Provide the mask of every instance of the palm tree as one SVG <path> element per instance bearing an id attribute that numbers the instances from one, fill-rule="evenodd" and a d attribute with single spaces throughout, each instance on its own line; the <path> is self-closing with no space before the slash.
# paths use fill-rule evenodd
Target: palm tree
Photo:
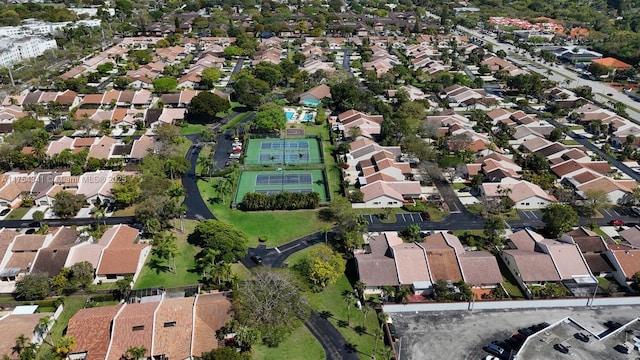
<path id="1" fill-rule="evenodd" d="M 61 356 L 66 358 L 66 356 L 74 350 L 76 343 L 76 339 L 69 335 L 64 335 L 55 342 L 54 349 L 55 353 Z"/>
<path id="2" fill-rule="evenodd" d="M 364 297 L 364 291 L 366 288 L 366 284 L 363 282 L 359 280 L 355 282 L 354 287 L 354 288 L 357 292 L 357 293 L 361 300 L 365 300 Z"/>
<path id="3" fill-rule="evenodd" d="M 343 300 L 346 302 L 347 306 L 347 322 L 350 326 L 350 310 L 351 306 L 355 303 L 356 299 L 352 292 L 348 291 L 347 291 L 343 293 Z"/>
<path id="4" fill-rule="evenodd" d="M 205 169 L 209 177 L 209 181 L 210 181 L 211 171 L 212 162 L 210 158 L 204 157 L 198 157 L 197 162 L 198 166 L 200 166 L 202 170 L 201 172 L 201 176 L 202 178 Z"/>
<path id="5" fill-rule="evenodd" d="M 37 333 L 40 338 L 44 340 L 48 334 L 51 321 L 51 318 L 48 316 L 44 316 L 38 320 L 38 324 L 35 327 L 34 332 Z"/>
<path id="6" fill-rule="evenodd" d="M 199 266 L 202 270 L 202 274 L 203 282 L 207 283 L 216 264 L 216 258 L 220 255 L 220 251 L 208 248 L 207 248 L 198 259 Z"/>
<path id="7" fill-rule="evenodd" d="M 370 305 L 366 304 L 365 304 L 362 309 L 363 311 L 363 322 L 362 327 L 365 328 L 366 328 L 366 321 L 368 313 L 372 310 L 372 307 Z"/>
<path id="8" fill-rule="evenodd" d="M 99 207 L 95 209 L 92 214 L 92 218 L 99 221 L 103 219 L 103 223 L 106 227 L 106 211 L 104 208 L 100 207 Z"/>
<path id="9" fill-rule="evenodd" d="M 125 355 L 126 355 L 131 359 L 136 360 L 144 358 L 147 351 L 147 349 L 143 346 L 136 347 L 132 346 L 131 346 L 127 348 Z"/>
<path id="10" fill-rule="evenodd" d="M 215 189 L 218 194 L 222 198 L 223 202 L 225 205 L 225 201 L 226 195 L 230 193 L 232 189 L 232 185 L 230 181 L 226 178 L 220 178 L 215 186 Z"/>
<path id="11" fill-rule="evenodd" d="M 29 340 L 24 334 L 20 334 L 15 340 L 15 345 L 13 350 L 19 354 L 22 352 Z"/>
<path id="12" fill-rule="evenodd" d="M 325 240 L 325 244 L 329 243 L 328 242 L 328 234 L 331 230 L 333 228 L 329 225 L 326 225 L 322 227 L 321 231 L 323 232 Z"/>

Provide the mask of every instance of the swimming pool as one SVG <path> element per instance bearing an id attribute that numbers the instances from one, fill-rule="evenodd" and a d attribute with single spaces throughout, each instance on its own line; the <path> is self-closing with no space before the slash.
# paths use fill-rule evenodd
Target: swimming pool
<path id="1" fill-rule="evenodd" d="M 304 121 L 312 121 L 314 117 L 312 113 L 308 113 L 304 115 Z"/>
<path id="2" fill-rule="evenodd" d="M 296 113 L 292 111 L 288 111 L 285 113 L 286 117 L 287 120 L 291 120 L 294 116 L 295 114 Z"/>

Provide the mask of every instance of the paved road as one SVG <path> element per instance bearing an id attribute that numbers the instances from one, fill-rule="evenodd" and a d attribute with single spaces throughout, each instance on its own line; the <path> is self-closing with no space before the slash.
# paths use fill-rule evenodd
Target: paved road
<path id="1" fill-rule="evenodd" d="M 467 212 L 466 209 L 455 192 L 447 181 L 443 180 L 434 180 L 434 183 L 443 199 L 447 204 L 451 213 L 463 213 Z"/>
<path id="2" fill-rule="evenodd" d="M 222 169 L 226 167 L 225 163 L 229 160 L 228 155 L 232 150 L 233 134 L 233 130 L 227 130 L 216 136 L 216 148 L 214 154 L 213 160 L 218 169 Z M 242 119 L 242 123 L 244 123 L 252 120 L 256 113 L 254 111 L 249 114 Z M 221 124 L 225 124 L 239 114 L 235 112 L 224 118 Z"/>
<path id="3" fill-rule="evenodd" d="M 194 143 L 188 150 L 186 157 L 191 162 L 191 167 L 187 173 L 182 176 L 182 182 L 186 195 L 183 203 L 187 208 L 185 216 L 188 219 L 216 219 L 207 206 L 198 189 L 197 182 L 198 178 L 195 172 L 198 158 L 201 148 L 198 144 Z"/>
<path id="4" fill-rule="evenodd" d="M 605 83 L 582 78 L 575 72 L 561 65 L 549 65 L 535 59 L 527 53 L 521 55 L 527 59 L 527 62 L 515 56 L 513 45 L 498 42 L 494 35 L 482 34 L 477 31 L 459 26 L 458 25 L 457 29 L 488 42 L 492 44 L 494 52 L 501 50 L 505 51 L 508 55 L 507 59 L 532 71 L 534 71 L 560 84 L 567 84 L 572 87 L 587 86 L 591 87 L 595 100 L 603 103 L 607 103 L 612 99 L 627 105 L 627 112 L 631 120 L 640 124 L 640 112 L 633 110 L 640 108 L 640 104 L 625 94 L 611 87 Z M 551 74 L 548 74 L 548 68 L 551 68 Z M 530 66 L 531 62 L 537 66 Z M 439 18 L 432 14 L 432 17 Z"/>
<path id="5" fill-rule="evenodd" d="M 335 327 L 327 320 L 323 318 L 316 312 L 312 312 L 311 316 L 305 325 L 321 344 L 325 351 L 327 360 L 358 360 L 359 358 L 351 346 Z"/>
<path id="6" fill-rule="evenodd" d="M 131 224 L 135 223 L 135 217 L 131 216 L 126 216 L 122 217 L 109 217 L 99 220 L 91 218 L 54 219 L 47 219 L 43 220 L 39 223 L 32 220 L 0 220 L 0 228 L 4 227 L 9 228 L 29 228 L 38 227 L 45 224 L 51 227 L 81 225 L 87 225 L 95 223 L 110 225 L 127 224 Z"/>
<path id="7" fill-rule="evenodd" d="M 636 173 L 630 168 L 622 162 L 616 159 L 615 157 L 605 153 L 599 148 L 590 141 L 581 137 L 575 136 L 570 132 L 569 136 L 578 143 L 599 156 L 624 173 L 636 181 L 640 181 L 640 174 Z M 565 126 L 554 120 L 550 119 L 545 119 L 551 124 L 558 128 L 562 128 Z"/>

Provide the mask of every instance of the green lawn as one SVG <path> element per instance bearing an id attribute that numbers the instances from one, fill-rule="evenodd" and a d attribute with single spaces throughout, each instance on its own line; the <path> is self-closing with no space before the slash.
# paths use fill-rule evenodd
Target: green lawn
<path id="1" fill-rule="evenodd" d="M 522 292 L 517 283 L 517 282 L 511 273 L 501 259 L 497 259 L 497 260 L 503 279 L 502 285 L 513 300 L 521 300 L 526 299 Z"/>
<path id="2" fill-rule="evenodd" d="M 291 255 L 286 259 L 286 263 L 288 263 L 290 269 L 299 263 L 308 256 L 312 249 L 314 249 L 321 245 L 317 244 L 297 252 Z"/>
<path id="3" fill-rule="evenodd" d="M 206 180 L 198 180 L 198 186 L 205 202 L 210 209 L 218 219 L 231 223 L 246 233 L 249 237 L 249 246 L 254 247 L 258 245 L 258 237 L 266 237 L 267 241 L 263 243 L 268 247 L 272 247 L 280 245 L 321 230 L 328 223 L 321 221 L 318 217 L 318 210 L 274 211 L 246 212 L 229 208 L 230 196 L 227 196 L 226 203 L 217 202 L 218 196 Z"/>
<path id="4" fill-rule="evenodd" d="M 484 230 L 480 229 L 473 229 L 469 230 L 452 230 L 452 232 L 455 236 L 459 236 L 458 237 L 466 234 L 483 237 L 485 236 L 484 234 Z"/>
<path id="5" fill-rule="evenodd" d="M 187 124 L 187 125 L 181 128 L 180 133 L 182 135 L 186 135 L 199 134 L 206 130 L 208 128 L 204 125 L 200 124 Z"/>
<path id="6" fill-rule="evenodd" d="M 189 244 L 186 239 L 188 234 L 193 231 L 197 222 L 192 220 L 184 220 L 185 234 L 175 230 L 174 234 L 177 239 L 177 243 L 180 253 L 176 258 L 176 274 L 166 270 L 167 262 L 161 262 L 159 267 L 153 267 L 154 260 L 158 260 L 150 254 L 135 284 L 134 288 L 138 289 L 159 286 L 169 287 L 187 285 L 197 284 L 201 275 L 193 271 L 195 264 L 195 257 L 199 250 L 198 248 Z"/>
<path id="7" fill-rule="evenodd" d="M 345 302 L 342 297 L 343 291 L 354 291 L 346 276 L 342 275 L 335 284 L 329 286 L 319 293 L 308 293 L 307 296 L 313 308 L 319 312 L 324 312 L 330 315 L 329 321 L 340 331 L 347 341 L 355 346 L 361 359 L 370 359 L 375 345 L 375 338 L 374 334 L 379 325 L 375 311 L 370 311 L 366 318 L 365 327 L 365 331 L 361 333 L 356 332 L 356 327 L 362 327 L 364 318 L 362 310 L 358 310 L 355 306 L 351 307 L 350 325 L 346 326 L 347 317 L 347 307 Z M 382 350 L 383 344 L 382 337 L 378 342 L 378 351 Z"/>
<path id="8" fill-rule="evenodd" d="M 87 296 L 70 296 L 65 299 L 64 304 L 64 309 L 60 316 L 52 327 L 49 339 L 53 344 L 61 337 L 62 337 L 69 321 L 72 316 L 85 306 Z M 38 355 L 38 359 L 44 358 L 47 354 L 51 352 L 51 346 L 45 342 L 41 346 Z"/>
<path id="9" fill-rule="evenodd" d="M 274 360 L 291 359 L 322 360 L 326 358 L 325 352 L 320 344 L 316 339 L 304 325 L 298 328 L 284 341 L 278 347 L 272 348 L 262 345 L 254 347 L 254 353 L 252 358 L 258 360 Z"/>
<path id="10" fill-rule="evenodd" d="M 246 116 L 250 114 L 249 112 L 244 112 L 246 113 L 241 113 L 233 118 L 219 129 L 222 131 L 224 131 L 228 129 L 236 127 Z"/>
<path id="11" fill-rule="evenodd" d="M 9 215 L 5 218 L 8 220 L 18 220 L 23 218 L 29 210 L 29 208 L 27 208 L 19 207 L 10 212 Z"/>

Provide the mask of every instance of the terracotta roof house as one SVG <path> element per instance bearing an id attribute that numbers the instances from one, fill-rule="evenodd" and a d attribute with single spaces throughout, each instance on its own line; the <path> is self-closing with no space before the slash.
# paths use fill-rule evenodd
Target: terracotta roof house
<path id="1" fill-rule="evenodd" d="M 194 316 L 193 310 L 196 297 L 186 297 L 184 298 L 167 299 L 161 302 L 154 315 L 154 327 L 153 346 L 151 353 L 157 356 L 162 355 L 169 359 L 178 359 L 187 358 L 191 353 L 191 340 L 193 332 Z"/>
<path id="2" fill-rule="evenodd" d="M 613 265 L 615 270 L 614 277 L 621 285 L 628 285 L 632 283 L 632 278 L 634 274 L 640 271 L 640 249 L 625 245 L 619 244 L 607 244 L 609 249 L 606 253 L 607 257 Z"/>
<path id="3" fill-rule="evenodd" d="M 114 305 L 109 306 L 80 309 L 69 321 L 67 329 L 67 334 L 76 338 L 76 345 L 71 355 L 74 359 L 77 356 L 84 356 L 85 360 L 105 360 L 109 347 L 112 329 L 113 320 L 121 309 L 123 305 Z"/>
<path id="4" fill-rule="evenodd" d="M 597 178 L 575 186 L 576 194 L 584 198 L 589 191 L 601 190 L 606 193 L 610 201 L 614 204 L 622 204 L 626 202 L 629 195 L 637 185 L 636 181 L 629 182 L 618 180 L 614 180 L 606 176 L 602 176 Z"/>
<path id="5" fill-rule="evenodd" d="M 614 58 L 610 57 L 605 57 L 607 58 L 596 59 L 592 60 L 592 62 L 609 68 L 618 69 L 626 69 L 634 67 L 631 65 Z"/>
<path id="6" fill-rule="evenodd" d="M 132 346 L 138 347 L 143 346 L 147 351 L 144 356 L 150 356 L 153 344 L 154 324 L 153 317 L 160 302 L 149 302 L 145 303 L 136 303 L 123 306 L 114 319 L 112 325 L 111 339 L 106 358 L 108 360 L 120 360 L 128 348 Z"/>
<path id="7" fill-rule="evenodd" d="M 321 84 L 301 94 L 300 93 L 300 98 L 299 103 L 303 105 L 310 106 L 317 106 L 320 102 L 322 100 L 326 98 L 331 98 L 331 90 L 329 86 L 325 84 Z"/>
<path id="8" fill-rule="evenodd" d="M 483 288 L 496 286 L 502 282 L 502 276 L 495 256 L 489 252 L 483 251 L 466 251 L 463 253 L 458 255 L 458 260 L 462 269 L 465 282 L 474 286 Z"/>
<path id="9" fill-rule="evenodd" d="M 192 346 L 191 353 L 196 356 L 200 356 L 203 352 L 218 348 L 218 343 L 215 336 L 211 336 L 231 318 L 231 303 L 224 294 L 214 294 L 206 294 L 198 296 L 195 303 L 194 326 L 194 331 L 191 342 Z"/>
<path id="10" fill-rule="evenodd" d="M 463 279 L 460 264 L 458 263 L 457 252 L 465 252 L 456 236 L 457 243 L 448 237 L 453 235 L 441 232 L 439 232 L 424 238 L 424 242 L 419 245 L 425 250 L 432 281 L 445 281 L 458 282 Z"/>
<path id="11" fill-rule="evenodd" d="M 115 281 L 122 278 L 127 275 L 132 275 L 136 279 L 150 250 L 149 244 L 137 243 L 139 232 L 137 229 L 121 224 L 111 228 L 104 233 L 103 238 L 108 242 L 103 250 L 96 268 L 96 281 Z"/>
<path id="12" fill-rule="evenodd" d="M 537 209 L 544 208 L 550 204 L 557 201 L 555 197 L 547 193 L 537 185 L 524 180 L 518 180 L 510 178 L 505 178 L 499 183 L 483 183 L 481 187 L 481 194 L 484 199 L 498 199 L 506 194 L 513 202 L 516 209 Z"/>

